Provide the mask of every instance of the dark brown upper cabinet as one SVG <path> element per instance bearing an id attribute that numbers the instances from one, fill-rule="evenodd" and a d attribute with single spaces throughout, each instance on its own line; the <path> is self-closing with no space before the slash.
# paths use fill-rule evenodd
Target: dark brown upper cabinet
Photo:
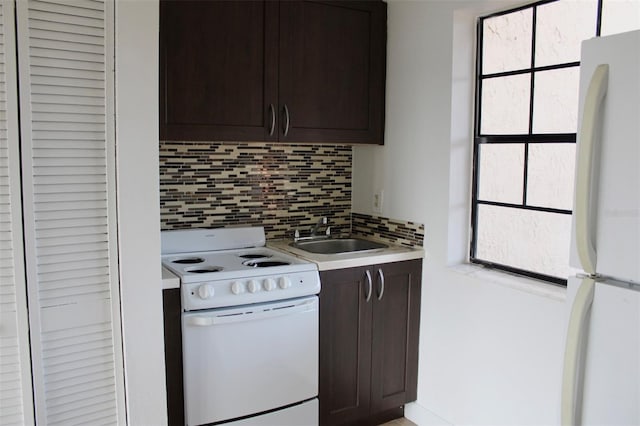
<path id="1" fill-rule="evenodd" d="M 386 4 L 380 1 L 264 1 L 160 0 L 160 138 L 166 140 L 252 141 L 363 143 L 383 144 L 386 52 Z"/>
<path id="2" fill-rule="evenodd" d="M 161 140 L 225 140 L 252 141 L 277 140 L 278 136 L 275 131 L 269 136 L 270 116 L 270 103 L 276 107 L 278 88 L 277 74 L 278 62 L 278 5 L 270 2 L 256 1 L 197 1 L 163 0 L 160 4 L 160 136 Z"/>

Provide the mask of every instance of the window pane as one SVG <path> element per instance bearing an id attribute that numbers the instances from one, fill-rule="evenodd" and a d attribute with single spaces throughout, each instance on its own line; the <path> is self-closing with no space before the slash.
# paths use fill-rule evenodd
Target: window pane
<path id="1" fill-rule="evenodd" d="M 483 20 L 483 43 L 482 74 L 488 74 L 531 67 L 532 20 L 532 8 Z"/>
<path id="2" fill-rule="evenodd" d="M 533 206 L 571 210 L 573 202 L 575 155 L 576 144 L 571 143 L 546 143 L 542 144 L 530 144 L 528 154 L 527 204 Z"/>
<path id="3" fill-rule="evenodd" d="M 537 8 L 535 66 L 543 66 L 578 61 L 580 60 L 580 53 L 581 41 L 596 36 L 597 8 L 597 0 L 562 0 L 557 2 L 543 4 Z"/>
<path id="4" fill-rule="evenodd" d="M 579 83 L 579 67 L 573 67 L 535 73 L 534 104 L 533 113 L 533 133 L 575 133 L 577 129 Z"/>
<path id="5" fill-rule="evenodd" d="M 601 34 L 602 36 L 640 29 L 640 1 L 636 0 L 604 0 L 602 12 Z"/>
<path id="6" fill-rule="evenodd" d="M 530 78 L 530 74 L 485 79 L 482 83 L 481 114 L 481 134 L 527 134 L 529 129 Z"/>
<path id="7" fill-rule="evenodd" d="M 520 204 L 522 203 L 524 172 L 524 145 L 520 144 L 480 144 L 479 161 L 479 177 L 478 198 L 482 200 Z"/>
<path id="8" fill-rule="evenodd" d="M 540 212 L 494 206 L 478 205 L 478 220 L 476 258 L 487 261 L 561 278 L 567 278 L 570 272 L 568 264 L 571 218 L 569 215 Z"/>

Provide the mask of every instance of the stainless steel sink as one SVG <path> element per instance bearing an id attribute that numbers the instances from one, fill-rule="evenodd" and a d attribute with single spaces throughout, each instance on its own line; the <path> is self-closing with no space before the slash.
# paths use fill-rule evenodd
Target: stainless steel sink
<path id="1" fill-rule="evenodd" d="M 312 253 L 321 254 L 337 254 L 377 250 L 389 247 L 384 244 L 356 238 L 345 238 L 343 239 L 331 239 L 304 241 L 301 241 L 290 243 L 290 246 Z"/>

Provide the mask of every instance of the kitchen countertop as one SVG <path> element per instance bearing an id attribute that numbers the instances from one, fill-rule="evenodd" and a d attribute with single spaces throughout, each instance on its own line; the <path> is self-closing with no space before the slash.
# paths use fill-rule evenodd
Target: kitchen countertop
<path id="1" fill-rule="evenodd" d="M 394 262 L 417 259 L 423 258 L 425 254 L 423 248 L 411 248 L 403 246 L 389 244 L 385 242 L 389 247 L 382 249 L 373 251 L 345 253 L 329 255 L 312 253 L 299 249 L 290 246 L 291 240 L 275 240 L 267 242 L 267 246 L 274 249 L 279 250 L 303 259 L 316 263 L 320 271 L 348 268 L 368 265 Z M 166 268 L 162 267 L 162 286 L 163 290 L 180 288 L 180 279 Z"/>
<path id="2" fill-rule="evenodd" d="M 299 249 L 290 246 L 291 240 L 277 240 L 267 242 L 267 246 L 299 257 L 317 264 L 320 271 L 348 268 L 376 264 L 386 263 L 417 259 L 423 258 L 425 254 L 423 248 L 411 248 L 403 246 L 395 245 L 385 242 L 389 247 L 375 251 L 355 252 L 328 255 L 312 253 Z"/>
<path id="3" fill-rule="evenodd" d="M 163 290 L 170 289 L 175 289 L 180 288 L 180 279 L 174 274 L 165 268 L 161 266 L 162 274 L 162 286 Z"/>

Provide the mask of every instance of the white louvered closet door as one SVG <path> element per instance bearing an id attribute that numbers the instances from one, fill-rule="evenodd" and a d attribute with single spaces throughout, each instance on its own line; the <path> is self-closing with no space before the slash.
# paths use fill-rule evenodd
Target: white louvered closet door
<path id="1" fill-rule="evenodd" d="M 25 246 L 36 422 L 41 425 L 106 424 L 125 424 L 123 368 L 118 289 L 115 194 L 115 161 L 113 113 L 113 2 L 93 0 L 18 0 L 17 5 L 18 48 L 22 150 Z"/>
<path id="2" fill-rule="evenodd" d="M 0 5 L 0 425 L 13 425 L 34 424 L 29 352 L 27 311 L 21 210 L 18 111 L 15 44 L 14 1 L 1 0 Z"/>

